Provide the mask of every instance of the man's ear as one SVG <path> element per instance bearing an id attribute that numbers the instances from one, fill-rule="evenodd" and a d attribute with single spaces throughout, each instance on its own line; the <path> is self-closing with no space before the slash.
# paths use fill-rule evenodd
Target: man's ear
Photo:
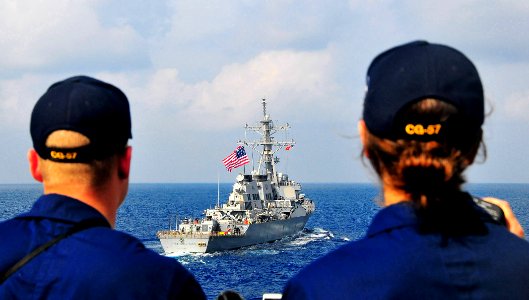
<path id="1" fill-rule="evenodd" d="M 37 153 L 34 149 L 30 149 L 28 152 L 27 156 L 29 164 L 30 172 L 32 176 L 36 181 L 41 182 L 43 181 L 39 163 L 39 157 Z"/>
<path id="2" fill-rule="evenodd" d="M 130 174 L 130 169 L 132 153 L 132 148 L 131 146 L 127 146 L 125 152 L 121 155 L 118 156 L 118 175 L 120 179 L 128 179 Z"/>

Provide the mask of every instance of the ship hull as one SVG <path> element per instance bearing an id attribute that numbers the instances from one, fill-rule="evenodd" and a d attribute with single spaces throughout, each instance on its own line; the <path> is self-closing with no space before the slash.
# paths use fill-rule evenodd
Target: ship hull
<path id="1" fill-rule="evenodd" d="M 270 242 L 295 234 L 303 229 L 310 215 L 295 217 L 284 220 L 280 220 L 262 223 L 250 224 L 244 235 L 211 235 L 207 234 L 181 235 L 160 238 L 161 244 L 166 254 L 195 253 L 208 253 L 235 249 L 247 246 Z"/>

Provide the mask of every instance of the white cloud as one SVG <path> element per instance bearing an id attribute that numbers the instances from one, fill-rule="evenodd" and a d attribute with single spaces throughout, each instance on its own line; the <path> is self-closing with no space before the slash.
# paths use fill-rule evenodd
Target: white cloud
<path id="1" fill-rule="evenodd" d="M 54 69 L 74 66 L 107 67 L 118 65 L 126 66 L 125 62 L 129 62 L 134 59 L 144 59 L 146 55 L 140 46 L 143 42 L 130 26 L 123 24 L 110 27 L 103 27 L 100 22 L 96 10 L 97 1 L 74 1 L 60 0 L 54 1 L 8 0 L 0 2 L 0 31 L 3 35 L 0 39 L 0 66 L 3 72 L 25 70 Z"/>
<path id="2" fill-rule="evenodd" d="M 480 73 L 483 83 L 486 97 L 491 107 L 491 121 L 497 122 L 498 124 L 510 122 L 514 122 L 527 123 L 527 116 L 529 113 L 529 88 L 527 78 L 529 78 L 529 62 L 524 63 L 520 62 L 515 63 L 513 62 L 500 63 L 496 61 L 487 61 L 477 60 L 476 64 Z"/>
<path id="3" fill-rule="evenodd" d="M 502 105 L 498 107 L 505 118 L 505 120 L 527 122 L 529 119 L 529 90 L 525 90 L 527 91 L 522 91 L 512 94 L 506 98 Z"/>
<path id="4" fill-rule="evenodd" d="M 245 62 L 265 51 L 280 51 L 289 49 L 295 51 L 312 51 L 326 48 L 337 34 L 343 29 L 347 19 L 347 6 L 341 2 L 306 2 L 301 5 L 296 1 L 172 1 L 170 6 L 173 13 L 166 32 L 152 39 L 152 62 L 157 67 L 173 67 L 178 69 L 183 80 L 197 82 L 203 80 L 212 80 L 226 65 Z"/>
<path id="5" fill-rule="evenodd" d="M 169 105 L 176 109 L 181 110 L 185 109 L 192 100 L 196 93 L 196 88 L 192 85 L 187 85 L 182 82 L 176 69 L 167 68 L 165 69 L 159 69 L 154 72 L 151 77 L 147 80 L 147 84 L 144 88 L 142 93 L 143 95 L 140 101 L 153 108 L 162 109 L 166 106 Z"/>
<path id="6" fill-rule="evenodd" d="M 529 61 L 529 40 L 526 33 L 529 26 L 529 2 L 514 0 L 497 1 L 493 2 L 482 0 L 459 1 L 455 0 L 439 1 L 434 0 L 416 1 L 410 0 L 376 1 L 368 1 L 350 0 L 350 16 L 351 20 L 345 34 L 352 40 L 364 40 L 358 46 L 362 47 L 366 44 L 370 47 L 383 46 L 379 50 L 401 43 L 416 39 L 424 39 L 434 42 L 447 44 L 453 46 L 474 58 L 498 61 Z"/>
<path id="7" fill-rule="evenodd" d="M 299 1 L 247 1 L 171 0 L 147 2 L 143 0 L 117 1 L 95 0 L 3 0 L 0 6 L 0 127 L 13 129 L 1 136 L 11 142 L 13 136 L 25 136 L 32 106 L 49 85 L 68 76 L 83 73 L 113 83 L 124 90 L 131 100 L 135 138 L 145 152 L 144 164 L 153 168 L 151 174 L 159 174 L 167 162 L 151 162 L 151 155 L 163 157 L 186 150 L 200 157 L 213 156 L 206 142 L 231 134 L 244 123 L 260 118 L 260 98 L 268 98 L 272 118 L 288 121 L 312 142 L 314 132 L 328 136 L 324 144 L 333 147 L 332 127 L 347 127 L 359 117 L 365 69 L 374 56 L 389 47 L 418 38 L 449 44 L 463 51 L 475 62 L 484 81 L 485 90 L 495 110 L 487 127 L 504 125 L 506 120 L 524 124 L 524 114 L 529 111 L 529 93 L 527 89 L 529 46 L 526 32 L 529 27 L 529 1 L 508 0 L 492 3 L 488 1 L 406 1 L 309 1 L 300 6 Z M 506 132 L 505 139 L 511 144 L 520 143 Z M 320 144 L 315 144 L 312 149 L 320 149 Z M 193 162 L 185 169 L 194 169 Z M 185 135 L 184 130 L 196 130 Z M 12 146 L 3 151 L 14 151 Z M 321 166 L 323 173 L 329 167 Z M 182 163 L 175 157 L 175 164 Z"/>
<path id="8" fill-rule="evenodd" d="M 401 24 L 401 30 L 421 33 L 423 38 L 433 38 L 437 42 L 445 42 L 470 52 L 474 55 L 478 55 L 499 61 L 529 60 L 529 46 L 526 31 L 529 27 L 529 2 L 525 1 L 509 0 L 492 3 L 484 0 L 462 1 L 439 1 L 429 0 L 427 1 L 406 1 L 399 13 L 399 24 Z"/>
<path id="9" fill-rule="evenodd" d="M 158 70 L 130 81 L 131 76 L 114 76 L 112 81 L 123 84 L 123 88 L 137 109 L 137 114 L 142 114 L 142 119 L 151 114 L 157 122 L 163 122 L 163 118 L 175 126 L 207 130 L 216 130 L 240 126 L 251 119 L 260 108 L 259 102 L 262 97 L 274 103 L 278 112 L 287 107 L 303 108 L 303 114 L 316 113 L 326 106 L 336 89 L 332 73 L 333 64 L 329 50 L 309 52 L 283 51 L 264 52 L 245 63 L 226 65 L 213 80 L 196 83 L 184 83 L 179 76 L 177 70 L 169 68 Z M 283 117 L 286 113 L 279 113 L 276 117 Z"/>
<path id="10" fill-rule="evenodd" d="M 20 78 L 9 80 L 4 80 L 0 81 L 0 119 L 2 128 L 14 128 L 29 127 L 29 120 L 32 108 L 36 101 L 44 92 L 50 83 L 40 76 L 30 75 L 26 75 Z"/>

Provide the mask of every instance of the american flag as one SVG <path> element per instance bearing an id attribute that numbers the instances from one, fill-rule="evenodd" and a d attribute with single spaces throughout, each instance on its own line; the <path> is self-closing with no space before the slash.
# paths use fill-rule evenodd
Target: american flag
<path id="1" fill-rule="evenodd" d="M 238 146 L 232 153 L 222 160 L 222 162 L 226 167 L 226 169 L 230 172 L 234 169 L 249 163 L 249 159 L 245 151 L 243 146 Z"/>

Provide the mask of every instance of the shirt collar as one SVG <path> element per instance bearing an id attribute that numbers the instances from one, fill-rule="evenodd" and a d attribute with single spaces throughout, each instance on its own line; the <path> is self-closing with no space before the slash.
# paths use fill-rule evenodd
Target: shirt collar
<path id="1" fill-rule="evenodd" d="M 367 231 L 367 236 L 370 237 L 377 234 L 394 229 L 405 227 L 414 227 L 418 226 L 418 219 L 413 204 L 409 201 L 404 201 L 386 207 L 379 211 L 375 216 Z M 488 213 L 474 203 L 470 194 L 467 200 L 472 207 L 477 210 L 481 220 L 487 223 L 496 223 Z"/>
<path id="2" fill-rule="evenodd" d="M 106 220 L 102 214 L 92 207 L 76 199 L 66 196 L 58 194 L 49 194 L 43 195 L 34 203 L 32 209 L 28 212 L 20 215 L 19 218 L 47 218 L 65 221 L 68 222 L 77 223 L 81 221 L 92 219 L 102 219 Z"/>
<path id="3" fill-rule="evenodd" d="M 417 226 L 417 218 L 411 203 L 407 202 L 402 202 L 385 207 L 379 211 L 375 216 L 367 231 L 367 236 L 371 237 L 372 236 L 385 231 L 402 227 L 413 226 Z"/>

